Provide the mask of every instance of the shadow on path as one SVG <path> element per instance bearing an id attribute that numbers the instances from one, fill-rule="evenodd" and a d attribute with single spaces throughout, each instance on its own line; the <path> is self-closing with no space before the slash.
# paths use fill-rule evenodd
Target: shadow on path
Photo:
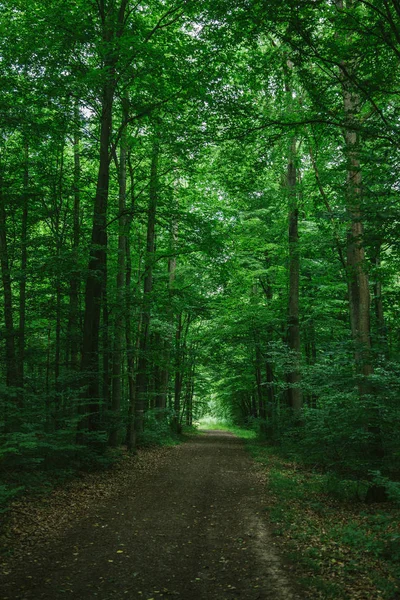
<path id="1" fill-rule="evenodd" d="M 65 533 L 63 538 L 46 549 L 46 553 L 35 552 L 25 557 L 24 564 L 0 579 L 2 600 L 64 599 L 79 600 L 96 598 L 100 600 L 175 598 L 186 600 L 225 600 L 236 598 L 247 600 L 295 600 L 296 596 L 263 519 L 263 486 L 256 476 L 253 464 L 245 451 L 241 440 L 229 433 L 220 431 L 206 431 L 170 452 L 156 471 L 139 473 L 134 488 L 125 488 L 122 493 L 100 508 L 93 506 L 92 514 Z"/>

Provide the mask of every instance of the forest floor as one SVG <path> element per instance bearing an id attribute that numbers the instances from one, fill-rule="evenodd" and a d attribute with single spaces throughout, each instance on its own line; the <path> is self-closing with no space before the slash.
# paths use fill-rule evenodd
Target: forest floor
<path id="1" fill-rule="evenodd" d="M 246 600 L 294 600 L 302 596 L 296 589 L 291 565 L 282 561 L 267 523 L 266 514 L 265 474 L 244 449 L 242 440 L 227 432 L 209 431 L 194 437 L 180 446 L 143 451 L 136 457 L 126 456 L 112 471 L 88 476 L 65 486 L 40 499 L 20 500 L 12 505 L 0 542 L 7 550 L 1 560 L 0 586 L 2 600 L 20 600 L 97 599 L 102 600 L 175 598 L 183 600 L 230 600 L 237 597 Z"/>

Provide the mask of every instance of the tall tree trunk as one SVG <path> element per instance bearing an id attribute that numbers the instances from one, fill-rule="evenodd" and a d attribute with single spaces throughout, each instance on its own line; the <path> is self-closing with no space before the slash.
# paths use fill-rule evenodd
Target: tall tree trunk
<path id="1" fill-rule="evenodd" d="M 350 76 L 354 67 L 351 62 L 341 64 L 340 70 L 345 118 L 345 135 L 347 170 L 347 187 L 346 196 L 347 212 L 349 223 L 347 237 L 346 265 L 347 269 L 350 321 L 354 347 L 355 361 L 357 372 L 365 377 L 371 374 L 373 370 L 371 352 L 370 325 L 370 297 L 368 277 L 365 270 L 364 231 L 362 207 L 362 177 L 360 159 L 361 140 L 357 125 L 359 121 L 360 99 Z M 336 5 L 339 11 L 344 11 L 344 0 L 336 0 Z M 350 10 L 353 5 L 353 0 L 346 0 L 346 9 Z M 363 381 L 360 385 L 360 393 L 365 392 L 365 384 Z"/>
<path id="2" fill-rule="evenodd" d="M 266 436 L 266 415 L 266 409 L 262 386 L 262 372 L 261 367 L 262 361 L 260 345 L 259 340 L 256 340 L 255 351 L 255 372 L 257 393 L 258 405 L 258 416 L 260 420 L 260 426 L 259 430 L 260 436 L 263 440 Z"/>
<path id="3" fill-rule="evenodd" d="M 116 305 L 114 321 L 114 341 L 112 375 L 112 395 L 111 408 L 113 412 L 113 424 L 109 438 L 109 444 L 114 447 L 118 446 L 120 427 L 120 414 L 122 395 L 122 369 L 124 340 L 126 333 L 124 330 L 125 318 L 125 290 L 127 234 L 126 198 L 127 180 L 127 131 L 125 127 L 121 136 L 120 149 L 119 172 L 119 202 L 118 209 L 119 213 L 118 228 L 118 253 L 117 270 L 116 293 Z M 129 106 L 128 99 L 124 97 L 123 102 L 122 118 L 123 122 L 127 121 L 129 114 Z"/>
<path id="4" fill-rule="evenodd" d="M 132 268 L 130 233 L 135 203 L 134 172 L 128 153 L 128 163 L 130 175 L 130 213 L 127 217 L 127 228 L 125 250 L 126 248 L 126 277 L 125 286 L 126 294 L 125 317 L 126 348 L 127 356 L 128 386 L 128 395 L 129 399 L 127 423 L 126 440 L 127 447 L 129 451 L 134 451 L 135 445 L 134 415 L 136 400 L 136 383 L 135 379 L 140 337 L 141 323 L 140 318 L 138 319 L 136 339 L 134 341 L 132 333 L 132 313 L 131 290 Z"/>
<path id="5" fill-rule="evenodd" d="M 149 199 L 145 264 L 144 285 L 143 302 L 141 322 L 141 330 L 139 350 L 138 370 L 136 380 L 136 395 L 137 393 L 135 412 L 135 432 L 140 435 L 143 430 L 144 413 L 146 404 L 148 375 L 148 356 L 147 358 L 150 327 L 151 305 L 151 297 L 153 285 L 153 271 L 155 247 L 155 227 L 158 193 L 158 170 L 159 150 L 158 141 L 156 140 L 153 146 L 151 166 Z"/>
<path id="6" fill-rule="evenodd" d="M 188 333 L 191 321 L 191 315 L 187 314 L 186 321 L 183 317 L 183 313 L 181 312 L 178 317 L 175 341 L 175 369 L 174 392 L 174 417 L 171 424 L 173 430 L 177 433 L 181 433 L 181 421 L 180 417 L 181 409 L 181 399 L 184 379 L 190 375 L 190 370 L 186 371 L 187 355 L 187 343 Z"/>
<path id="7" fill-rule="evenodd" d="M 380 245 L 376 251 L 373 261 L 376 269 L 375 280 L 373 288 L 374 294 L 374 303 L 376 323 L 378 341 L 379 351 L 383 356 L 389 357 L 389 352 L 385 319 L 382 296 L 382 283 L 380 277 L 379 270 L 381 265 L 380 250 Z"/>
<path id="8" fill-rule="evenodd" d="M 363 245 L 364 229 L 362 218 L 363 218 L 361 206 L 362 182 L 359 154 L 359 136 L 357 132 L 347 129 L 345 134 L 348 164 L 347 185 L 347 211 L 350 223 L 347 236 L 347 265 L 350 317 L 353 340 L 355 347 L 355 359 L 357 371 L 366 377 L 372 373 L 370 330 L 370 296 L 368 278 L 365 268 L 365 253 Z M 354 118 L 355 103 L 351 93 L 345 91 L 345 110 L 348 117 Z"/>
<path id="9" fill-rule="evenodd" d="M 288 332 L 287 337 L 289 350 L 291 351 L 292 369 L 287 375 L 288 389 L 288 402 L 290 407 L 297 413 L 302 407 L 302 391 L 300 385 L 301 381 L 300 362 L 300 350 L 299 299 L 300 257 L 298 226 L 297 178 L 296 159 L 296 140 L 294 137 L 290 145 L 287 175 L 287 182 L 289 206 L 289 295 L 288 318 Z"/>
<path id="10" fill-rule="evenodd" d="M 174 364 L 175 368 L 174 383 L 174 415 L 172 421 L 172 429 L 177 433 L 179 429 L 179 419 L 181 403 L 182 379 L 182 355 L 181 342 L 183 326 L 182 319 L 182 312 L 180 312 L 177 318 L 177 321 L 175 337 L 175 359 Z"/>
<path id="11" fill-rule="evenodd" d="M 18 348 L 18 364 L 19 384 L 21 388 L 21 399 L 23 397 L 25 358 L 26 318 L 26 282 L 27 260 L 28 230 L 28 210 L 29 188 L 29 146 L 27 141 L 24 142 L 24 162 L 23 193 L 22 217 L 21 226 L 21 275 L 19 287 L 19 325 Z"/>
<path id="12" fill-rule="evenodd" d="M 83 410 L 86 416 L 80 426 L 81 430 L 95 431 L 98 427 L 100 399 L 99 343 L 102 299 L 107 297 L 104 291 L 106 280 L 107 230 L 107 214 L 110 172 L 110 159 L 109 155 L 112 130 L 113 103 L 116 84 L 116 67 L 118 60 L 118 49 L 117 40 L 122 34 L 124 26 L 126 9 L 128 0 L 121 0 L 118 10 L 114 3 L 107 7 L 104 0 L 99 0 L 98 4 L 101 20 L 103 24 L 103 44 L 106 51 L 104 62 L 104 68 L 105 78 L 102 90 L 101 102 L 100 142 L 99 165 L 94 206 L 91 242 L 91 257 L 89 261 L 85 292 L 85 303 L 81 368 L 86 382 L 86 388 L 84 397 Z"/>
<path id="13" fill-rule="evenodd" d="M 79 368 L 79 356 L 80 352 L 81 336 L 79 320 L 79 284 L 80 280 L 79 259 L 78 255 L 80 242 L 80 179 L 81 175 L 80 152 L 80 117 L 78 104 L 75 105 L 75 113 L 74 144 L 74 175 L 73 182 L 74 194 L 73 217 L 72 248 L 72 261 L 73 263 L 69 287 L 69 312 L 68 335 L 68 340 L 70 347 L 70 363 L 73 371 L 77 372 Z"/>
<path id="14" fill-rule="evenodd" d="M 91 241 L 91 257 L 88 268 L 85 293 L 85 306 L 83 332 L 82 361 L 82 371 L 87 384 L 85 395 L 86 403 L 84 410 L 87 414 L 85 425 L 88 430 L 92 431 L 96 429 L 99 410 L 100 393 L 99 384 L 100 380 L 99 363 L 99 338 L 101 315 L 101 304 L 104 288 L 106 273 L 106 260 L 107 240 L 106 223 L 109 183 L 109 148 L 111 136 L 113 96 L 114 92 L 114 83 L 108 80 L 103 88 L 100 142 L 100 159 L 94 209 L 93 223 Z"/>
<path id="15" fill-rule="evenodd" d="M 15 337 L 13 314 L 13 297 L 9 261 L 7 237 L 7 222 L 5 205 L 2 186 L 2 181 L 0 178 L 0 260 L 2 281 L 3 285 L 4 305 L 5 339 L 6 385 L 10 390 L 10 397 L 16 406 L 21 408 L 21 398 L 18 392 L 19 380 L 16 356 Z M 18 422 L 18 418 L 13 417 L 8 425 L 14 428 Z"/>
<path id="16" fill-rule="evenodd" d="M 55 223 L 56 245 L 56 254 L 57 264 L 55 288 L 56 288 L 56 316 L 55 339 L 54 381 L 56 394 L 57 394 L 55 409 L 55 414 L 56 416 L 59 408 L 60 376 L 61 348 L 61 325 L 62 317 L 61 313 L 62 307 L 61 267 L 61 254 L 63 245 L 61 219 L 60 219 L 63 202 L 63 188 L 64 166 L 64 149 L 65 141 L 63 139 L 60 152 L 60 165 L 58 191 L 58 209 Z M 57 415 L 55 421 L 57 427 Z"/>
<path id="17" fill-rule="evenodd" d="M 110 315 L 107 292 L 107 261 L 106 264 L 106 271 L 104 281 L 102 300 L 102 321 L 101 325 L 102 339 L 102 396 L 99 408 L 99 415 L 102 416 L 104 410 L 108 410 L 110 407 L 111 373 L 111 366 L 110 361 L 111 357 L 110 346 L 110 337 L 109 333 L 110 329 Z"/>
<path id="18" fill-rule="evenodd" d="M 157 403 L 157 407 L 162 410 L 166 408 L 168 387 L 171 368 L 171 354 L 173 339 L 172 327 L 174 323 L 173 304 L 174 284 L 176 276 L 177 262 L 176 249 L 178 234 L 178 221 L 176 217 L 173 217 L 171 227 L 171 255 L 168 261 L 168 285 L 169 305 L 167 315 L 168 320 L 171 326 L 171 332 L 164 341 L 163 346 L 163 362 L 160 375 L 160 391 Z"/>
<path id="19" fill-rule="evenodd" d="M 267 404 L 266 407 L 266 416 L 268 420 L 272 420 L 274 414 L 275 408 L 274 372 L 273 369 L 273 365 L 271 361 L 268 357 L 268 348 L 267 351 L 267 359 L 265 363 L 266 387 Z M 260 278 L 260 282 L 264 291 L 268 303 L 271 302 L 273 298 L 273 290 L 270 279 L 267 273 L 265 281 Z M 272 325 L 268 325 L 266 333 L 268 342 L 274 339 L 274 329 Z M 268 252 L 265 252 L 265 257 L 266 269 L 270 268 L 271 262 Z"/>

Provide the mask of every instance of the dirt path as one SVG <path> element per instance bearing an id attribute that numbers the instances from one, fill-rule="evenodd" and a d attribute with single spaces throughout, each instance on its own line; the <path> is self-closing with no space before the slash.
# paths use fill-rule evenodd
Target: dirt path
<path id="1" fill-rule="evenodd" d="M 295 600 L 296 596 L 287 576 L 287 568 L 278 557 L 263 516 L 263 486 L 257 477 L 251 460 L 247 455 L 240 440 L 229 434 L 221 432 L 207 432 L 170 451 L 155 472 L 143 472 L 136 480 L 135 489 L 125 489 L 101 508 L 93 507 L 92 514 L 69 529 L 59 541 L 50 543 L 45 550 L 35 549 L 7 574 L 0 577 L 0 600 L 66 599 L 81 600 L 96 598 L 100 600 L 176 598 L 183 600 L 229 600 L 236 597 L 245 600 Z"/>

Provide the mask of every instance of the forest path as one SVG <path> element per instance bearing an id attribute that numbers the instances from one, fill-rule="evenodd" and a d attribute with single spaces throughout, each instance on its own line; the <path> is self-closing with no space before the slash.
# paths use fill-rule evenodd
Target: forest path
<path id="1" fill-rule="evenodd" d="M 60 538 L 43 549 L 35 549 L 8 574 L 0 578 L 1 600 L 62 599 L 84 600 L 95 598 L 101 600 L 177 598 L 183 600 L 230 600 L 237 597 L 246 600 L 293 600 L 297 597 L 277 553 L 263 517 L 264 485 L 257 476 L 256 467 L 244 449 L 242 441 L 229 433 L 212 431 L 204 433 L 171 450 L 155 470 L 139 473 L 133 489 L 129 485 L 104 504 L 93 506 L 90 515 L 73 524 Z"/>

